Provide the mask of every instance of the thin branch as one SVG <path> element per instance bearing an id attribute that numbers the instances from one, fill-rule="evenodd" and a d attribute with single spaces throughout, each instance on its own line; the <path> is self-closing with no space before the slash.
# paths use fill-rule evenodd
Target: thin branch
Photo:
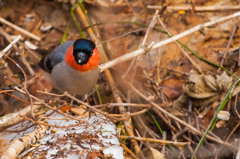
<path id="1" fill-rule="evenodd" d="M 130 150 L 129 150 L 127 146 L 121 142 L 120 143 L 120 144 L 124 149 L 126 151 L 135 159 L 140 159 Z"/>
<path id="2" fill-rule="evenodd" d="M 203 12 L 209 12 L 224 11 L 222 12 L 231 11 L 235 11 L 240 10 L 240 5 L 234 6 L 194 6 L 194 7 L 191 5 L 186 5 L 184 6 L 167 6 L 167 11 L 171 12 L 175 12 L 183 10 L 186 11 Z M 164 8 L 162 6 L 158 6 L 148 5 L 147 8 L 150 9 L 160 9 Z"/>
<path id="3" fill-rule="evenodd" d="M 32 115 L 33 119 L 34 118 L 33 113 L 33 101 L 27 88 L 27 76 L 25 72 L 19 64 L 11 58 L 9 56 L 5 55 L 5 57 L 9 59 L 11 61 L 20 69 L 23 74 L 24 78 L 24 82 L 23 87 L 27 95 L 29 96 L 30 102 L 32 106 L 32 111 L 31 109 Z"/>
<path id="4" fill-rule="evenodd" d="M 119 121 L 123 119 L 114 118 L 116 117 L 110 116 L 112 115 L 106 112 L 100 111 L 102 110 L 97 109 L 94 107 L 93 107 L 82 101 L 69 94 L 68 92 L 64 92 L 63 94 L 59 94 L 61 95 L 46 92 L 38 91 L 38 92 L 54 96 L 62 97 L 64 96 L 68 97 L 73 100 L 85 106 L 90 109 L 94 110 L 94 111 L 107 117 L 116 121 Z"/>
<path id="5" fill-rule="evenodd" d="M 147 39 L 148 38 L 151 31 L 155 25 L 157 21 L 158 13 L 159 15 L 159 10 L 156 10 L 154 15 L 147 29 L 146 33 L 142 42 L 140 46 L 140 47 L 144 47 L 145 43 L 146 45 Z"/>
<path id="6" fill-rule="evenodd" d="M 84 105 L 90 109 L 94 110 L 96 112 L 105 116 L 114 120 L 118 121 L 119 119 L 116 118 L 112 116 L 106 112 L 104 112 L 100 110 L 90 106 L 90 105 L 87 104 L 78 99 L 71 95 L 67 92 L 64 92 L 64 95 L 70 98 L 83 105 Z"/>
<path id="7" fill-rule="evenodd" d="M 25 116 L 24 115 L 24 119 L 27 120 L 31 121 L 33 124 L 42 125 L 49 127 L 60 128 L 66 128 L 78 126 L 82 124 L 82 122 L 81 122 L 74 124 L 66 126 L 62 126 L 54 125 L 46 123 L 44 123 L 40 121 L 36 121 L 32 119 Z M 67 118 L 64 120 L 69 120 Z"/>
<path id="8" fill-rule="evenodd" d="M 104 107 L 116 107 L 123 106 L 132 107 L 143 108 L 141 107 L 146 108 L 144 107 L 150 108 L 152 107 L 151 104 L 147 104 L 131 103 L 108 103 L 104 104 L 96 105 L 92 105 L 90 106 L 95 108 Z M 58 97 L 62 97 L 66 95 L 64 94 L 58 94 L 46 92 L 38 90 L 37 91 L 37 92 L 49 95 Z M 156 105 L 159 105 L 157 106 L 164 107 L 168 107 L 173 103 L 161 103 Z"/>
<path id="9" fill-rule="evenodd" d="M 30 94 L 30 97 L 36 100 L 48 108 L 52 110 L 57 112 L 58 113 L 63 115 L 71 119 L 77 120 L 78 121 L 83 122 L 83 120 L 76 118 L 71 115 L 69 115 L 58 110 L 58 108 L 53 108 L 48 104 L 47 104 L 40 99 Z M 26 92 L 22 90 L 17 87 L 15 87 L 16 90 L 24 94 L 28 94 Z"/>
<path id="10" fill-rule="evenodd" d="M 17 30 L 22 33 L 30 37 L 31 38 L 36 40 L 39 41 L 41 40 L 41 38 L 33 34 L 28 31 L 25 30 L 10 22 L 1 17 L 0 18 L 0 22 L 9 26 L 16 30 Z"/>
<path id="11" fill-rule="evenodd" d="M 0 34 L 9 42 L 7 43 L 11 43 L 13 40 L 13 38 L 5 31 L 3 30 L 5 29 L 0 28 Z M 14 44 L 13 43 L 13 47 L 17 52 L 18 49 L 16 45 Z"/>
<path id="12" fill-rule="evenodd" d="M 127 115 L 126 119 L 130 116 L 134 116 L 142 114 L 148 111 L 148 109 L 143 109 L 143 110 L 136 112 L 132 113 L 128 113 Z M 126 116 L 125 114 L 110 114 L 111 116 L 120 117 Z"/>
<path id="13" fill-rule="evenodd" d="M 223 66 L 223 64 L 228 52 L 229 52 L 230 44 L 231 46 L 232 42 L 234 35 L 235 35 L 238 28 L 238 27 L 239 26 L 235 25 L 232 32 L 229 40 L 225 51 L 223 57 L 221 61 L 220 66 Z"/>
<path id="14" fill-rule="evenodd" d="M 0 60 L 4 54 L 17 42 L 21 39 L 21 35 L 17 35 L 19 36 L 13 40 L 5 49 L 0 52 Z M 0 18 L 1 18 L 1 17 L 0 16 Z"/>
<path id="15" fill-rule="evenodd" d="M 240 16 L 240 12 L 235 12 L 237 13 L 231 14 L 231 15 L 220 18 L 217 19 L 203 24 L 200 24 L 190 29 L 172 37 L 163 41 L 157 43 L 152 45 L 151 49 L 155 49 L 163 46 L 173 42 L 183 37 L 193 33 L 204 28 L 204 27 L 208 27 L 213 25 L 217 23 L 232 19 L 233 18 Z M 124 62 L 142 54 L 146 52 L 147 51 L 143 48 L 141 48 L 139 49 L 134 51 L 126 54 L 114 59 L 114 60 L 107 62 L 99 66 L 99 72 L 101 72 L 120 63 Z"/>
<path id="16" fill-rule="evenodd" d="M 175 43 L 185 56 L 191 63 L 200 73 L 204 75 L 204 74 L 200 66 L 192 59 L 190 55 L 187 54 L 187 53 L 180 44 L 176 41 L 174 41 Z M 171 36 L 172 36 L 172 35 L 165 25 L 164 24 L 160 18 L 159 16 L 158 19 L 158 20 L 161 25 L 167 33 Z"/>
<path id="17" fill-rule="evenodd" d="M 164 144 L 178 146 L 183 146 L 191 144 L 188 142 L 177 142 L 164 140 L 149 138 L 140 137 L 126 136 L 119 136 L 120 139 L 132 139 L 140 141 L 151 142 Z"/>
<path id="18" fill-rule="evenodd" d="M 35 72 L 29 63 L 26 57 L 26 54 L 23 54 L 20 58 L 21 62 L 25 65 L 28 71 L 31 75 L 32 76 L 36 75 L 35 74 Z"/>

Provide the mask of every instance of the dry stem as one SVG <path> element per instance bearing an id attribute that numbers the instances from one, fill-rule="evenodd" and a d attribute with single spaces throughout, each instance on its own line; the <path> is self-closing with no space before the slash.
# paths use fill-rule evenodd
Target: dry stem
<path id="1" fill-rule="evenodd" d="M 190 143 L 188 142 L 177 142 L 164 140 L 149 138 L 140 137 L 126 136 L 119 136 L 119 138 L 124 139 L 132 139 L 140 141 L 151 142 L 164 144 L 177 146 L 181 146 L 190 145 Z"/>
<path id="2" fill-rule="evenodd" d="M 42 40 L 41 39 L 41 38 L 25 30 L 10 22 L 1 17 L 0 18 L 0 22 L 9 26 L 16 30 L 17 30 L 22 33 L 38 41 Z"/>
<path id="3" fill-rule="evenodd" d="M 130 150 L 129 150 L 127 146 L 121 142 L 120 143 L 120 144 L 124 149 L 126 151 L 135 159 L 140 159 Z"/>
<path id="4" fill-rule="evenodd" d="M 4 54 L 18 41 L 21 39 L 21 35 L 17 35 L 19 36 L 13 40 L 5 49 L 0 52 L 0 60 Z M 0 16 L 0 18 L 1 18 L 1 17 Z"/>
<path id="5" fill-rule="evenodd" d="M 229 11 L 240 10 L 240 5 L 234 6 L 194 6 L 194 7 L 191 5 L 186 5 L 184 6 L 167 6 L 167 11 L 171 12 L 184 10 L 185 11 L 203 12 L 211 12 L 222 11 L 224 12 Z M 163 7 L 162 6 L 158 6 L 148 5 L 147 8 L 150 9 L 163 9 Z"/>
<path id="6" fill-rule="evenodd" d="M 229 40 L 225 51 L 223 57 L 221 61 L 220 66 L 223 66 L 223 64 L 228 52 L 229 52 L 229 49 L 233 39 L 234 35 L 235 35 L 238 28 L 238 27 L 239 26 L 235 25 L 232 32 Z"/>

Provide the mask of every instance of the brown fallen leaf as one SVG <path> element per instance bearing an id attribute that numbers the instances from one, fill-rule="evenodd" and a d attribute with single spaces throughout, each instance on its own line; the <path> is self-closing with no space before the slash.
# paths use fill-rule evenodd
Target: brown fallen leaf
<path id="1" fill-rule="evenodd" d="M 165 159 L 164 153 L 163 155 L 159 150 L 158 152 L 158 150 L 151 147 L 145 147 L 147 148 L 143 149 L 143 152 L 145 155 L 144 154 L 145 158 L 152 159 Z"/>
<path id="2" fill-rule="evenodd" d="M 87 106 L 81 105 L 79 107 L 75 108 L 71 108 L 72 113 L 73 113 L 82 117 L 90 116 L 89 115 L 89 114 L 86 107 Z"/>
<path id="3" fill-rule="evenodd" d="M 230 84 L 232 83 L 232 78 L 230 77 L 224 72 L 220 75 L 216 75 L 216 78 L 211 75 L 206 75 L 204 76 L 195 72 L 191 69 L 190 74 L 188 81 L 183 84 L 183 93 L 173 104 L 174 107 L 181 107 L 188 104 L 188 99 L 190 99 L 191 100 L 194 106 L 200 106 L 211 103 L 220 99 L 223 94 L 230 88 Z"/>
<path id="4" fill-rule="evenodd" d="M 162 81 L 161 87 L 162 85 L 161 90 L 169 97 L 167 98 L 173 99 L 177 99 L 175 98 L 179 97 L 182 92 L 182 86 L 183 82 L 182 80 L 174 79 L 171 79 L 167 80 L 163 82 Z"/>
<path id="5" fill-rule="evenodd" d="M 38 91 L 42 91 L 51 92 L 52 88 L 51 84 L 43 77 L 45 76 L 38 76 L 32 80 L 31 81 L 28 86 L 28 89 L 29 93 L 37 97 L 42 97 L 44 94 L 38 92 Z"/>

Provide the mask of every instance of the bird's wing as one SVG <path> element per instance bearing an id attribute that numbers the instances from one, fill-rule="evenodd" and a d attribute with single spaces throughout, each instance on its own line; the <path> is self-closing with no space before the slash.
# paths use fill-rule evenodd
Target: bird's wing
<path id="1" fill-rule="evenodd" d="M 63 43 L 57 47 L 49 54 L 44 57 L 43 57 L 39 63 L 40 68 L 41 68 L 46 71 L 50 73 L 51 73 L 52 70 L 54 66 L 63 61 L 66 53 L 70 46 L 73 45 L 74 41 L 67 41 Z"/>

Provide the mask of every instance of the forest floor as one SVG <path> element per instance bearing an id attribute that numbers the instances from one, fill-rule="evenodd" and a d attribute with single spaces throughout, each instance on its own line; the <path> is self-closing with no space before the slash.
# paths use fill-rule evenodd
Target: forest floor
<path id="1" fill-rule="evenodd" d="M 40 99 L 50 106 L 58 105 L 65 114 L 76 116 L 72 109 L 78 106 L 78 101 L 68 95 L 59 98 L 59 93 L 46 83 L 42 77 L 43 72 L 38 65 L 40 59 L 51 51 L 62 42 L 69 40 L 75 40 L 83 37 L 94 41 L 100 54 L 101 60 L 99 67 L 100 75 L 95 91 L 88 96 L 88 102 L 92 107 L 91 112 L 103 114 L 112 121 L 121 131 L 119 138 L 125 147 L 124 152 L 125 158 L 176 158 L 190 158 L 196 156 L 196 158 L 234 158 L 240 154 L 239 145 L 240 104 L 238 95 L 240 90 L 238 83 L 240 72 L 240 31 L 239 27 L 240 21 L 239 15 L 240 7 L 238 0 L 211 0 L 189 1 L 177 0 L 173 1 L 141 0 L 136 1 L 120 0 L 112 1 L 102 0 L 78 2 L 65 0 L 0 0 L 0 50 L 4 50 L 0 54 L 0 115 L 3 117 L 11 113 L 15 113 L 26 107 L 31 106 Z M 10 126 L 28 119 L 30 121 L 26 127 L 39 124 L 37 121 L 42 120 L 41 111 L 46 111 L 46 108 L 38 107 L 34 112 L 35 120 L 30 120 L 34 114 L 30 110 L 18 121 L 11 124 L 0 123 L 1 132 L 7 132 L 11 136 Z M 4 49 L 20 34 L 22 38 L 5 53 Z M 10 142 L 6 139 L 0 139 L 0 154 Z M 175 142 L 165 144 L 159 140 Z M 55 94 L 46 94 L 51 91 Z M 45 91 L 43 93 L 36 90 Z"/>

